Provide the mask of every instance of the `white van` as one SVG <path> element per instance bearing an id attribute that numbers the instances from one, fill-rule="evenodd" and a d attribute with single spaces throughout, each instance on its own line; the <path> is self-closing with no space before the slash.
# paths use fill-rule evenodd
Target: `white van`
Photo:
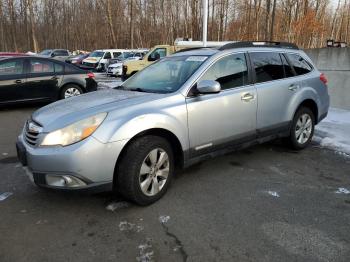
<path id="1" fill-rule="evenodd" d="M 125 52 L 129 52 L 129 50 L 123 49 L 104 49 L 102 50 L 96 50 L 91 53 L 87 58 L 83 60 L 82 64 L 86 66 L 95 68 L 99 71 L 105 71 L 106 67 L 109 63 L 109 60 L 115 58 L 119 56 Z"/>

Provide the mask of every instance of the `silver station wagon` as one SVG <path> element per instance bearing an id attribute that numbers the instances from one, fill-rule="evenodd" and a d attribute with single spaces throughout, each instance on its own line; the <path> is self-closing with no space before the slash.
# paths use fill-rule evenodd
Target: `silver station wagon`
<path id="1" fill-rule="evenodd" d="M 182 51 L 162 59 L 139 72 L 115 89 L 93 92 L 53 103 L 36 111 L 26 123 L 16 145 L 19 158 L 30 177 L 38 186 L 64 190 L 90 190 L 94 191 L 115 190 L 128 199 L 142 205 L 151 204 L 164 195 L 176 170 L 220 154 L 278 138 L 283 138 L 287 144 L 297 150 L 305 148 L 312 139 L 315 125 L 327 116 L 329 101 L 326 77 L 318 71 L 306 54 L 293 44 L 272 42 L 239 42 L 225 45 L 217 49 L 211 48 L 202 48 Z"/>

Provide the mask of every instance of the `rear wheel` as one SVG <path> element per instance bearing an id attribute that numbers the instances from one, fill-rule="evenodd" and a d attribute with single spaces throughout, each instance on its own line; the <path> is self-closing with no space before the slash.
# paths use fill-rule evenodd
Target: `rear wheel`
<path id="1" fill-rule="evenodd" d="M 288 139 L 289 145 L 293 148 L 299 150 L 303 149 L 308 146 L 311 142 L 314 132 L 315 122 L 315 118 L 313 113 L 310 109 L 305 107 L 301 107 L 297 112 L 294 117 L 291 128 L 290 133 L 290 135 Z"/>
<path id="2" fill-rule="evenodd" d="M 78 86 L 74 84 L 68 84 L 61 89 L 60 96 L 61 99 L 65 99 L 71 97 L 77 96 L 83 93 L 83 90 Z"/>
<path id="3" fill-rule="evenodd" d="M 165 138 L 154 136 L 146 136 L 138 138 L 129 145 L 118 164 L 115 182 L 115 188 L 126 198 L 140 205 L 148 205 L 160 199 L 165 193 L 169 185 L 173 175 L 174 169 L 174 158 L 171 146 Z"/>

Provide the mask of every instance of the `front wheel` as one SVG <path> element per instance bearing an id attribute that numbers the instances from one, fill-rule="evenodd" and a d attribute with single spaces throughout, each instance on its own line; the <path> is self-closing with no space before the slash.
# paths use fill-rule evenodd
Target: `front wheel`
<path id="1" fill-rule="evenodd" d="M 306 148 L 311 142 L 314 133 L 315 121 L 315 117 L 313 113 L 310 109 L 305 107 L 301 107 L 297 112 L 294 117 L 292 124 L 288 141 L 292 148 L 299 150 Z"/>
<path id="2" fill-rule="evenodd" d="M 127 148 L 118 164 L 115 182 L 115 188 L 126 198 L 140 205 L 148 205 L 160 199 L 165 193 L 171 181 L 174 171 L 174 158 L 171 146 L 166 139 L 156 136 L 146 136 L 135 139 Z"/>

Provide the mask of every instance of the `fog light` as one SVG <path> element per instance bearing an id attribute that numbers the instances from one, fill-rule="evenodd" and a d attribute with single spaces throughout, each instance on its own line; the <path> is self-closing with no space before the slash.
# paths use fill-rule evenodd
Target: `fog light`
<path id="1" fill-rule="evenodd" d="M 86 186 L 86 183 L 78 178 L 68 175 L 46 175 L 46 181 L 47 185 L 58 187 L 75 187 Z"/>

